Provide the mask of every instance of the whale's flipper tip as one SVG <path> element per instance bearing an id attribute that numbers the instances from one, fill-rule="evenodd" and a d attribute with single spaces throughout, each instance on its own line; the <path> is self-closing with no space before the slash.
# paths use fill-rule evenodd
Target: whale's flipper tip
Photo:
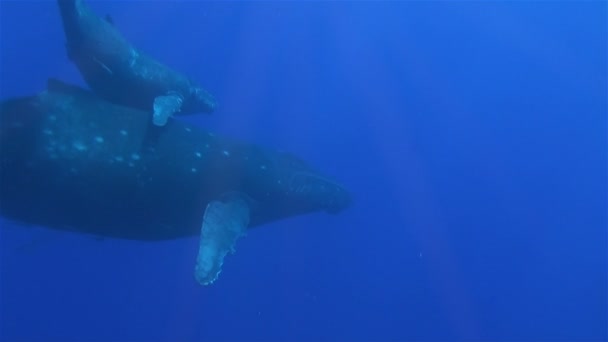
<path id="1" fill-rule="evenodd" d="M 47 79 L 47 85 L 46 90 L 51 92 L 62 93 L 82 93 L 86 92 L 84 89 L 73 84 L 68 83 L 56 78 L 51 77 Z"/>
<path id="2" fill-rule="evenodd" d="M 183 98 L 178 94 L 168 94 L 170 95 L 159 96 L 155 98 L 153 106 L 153 121 L 154 125 L 159 126 L 164 126 L 169 118 L 171 116 L 176 113 L 180 111 L 183 102 Z"/>
<path id="3" fill-rule="evenodd" d="M 206 209 L 201 230 L 199 248 L 195 270 L 195 277 L 198 283 L 202 285 L 210 285 L 217 279 L 220 273 L 224 258 L 229 252 L 234 252 L 234 246 L 239 237 L 244 236 L 249 222 L 249 207 L 245 201 L 237 197 L 226 202 L 216 201 L 209 203 Z"/>

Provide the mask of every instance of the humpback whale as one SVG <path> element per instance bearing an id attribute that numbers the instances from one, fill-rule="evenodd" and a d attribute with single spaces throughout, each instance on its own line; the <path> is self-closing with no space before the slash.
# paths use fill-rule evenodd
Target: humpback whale
<path id="1" fill-rule="evenodd" d="M 110 102 L 143 110 L 152 113 L 154 125 L 163 126 L 170 115 L 177 114 L 211 113 L 216 106 L 216 101 L 210 94 L 188 77 L 162 64 L 136 48 L 126 40 L 108 17 L 102 18 L 98 16 L 81 0 L 57 0 L 65 33 L 68 58 L 75 64 L 89 87 L 99 96 Z"/>
<path id="2" fill-rule="evenodd" d="M 219 274 L 226 255 L 233 251 L 235 243 L 249 228 L 293 216 L 316 212 L 338 213 L 350 205 L 351 197 L 347 190 L 294 155 L 216 135 L 198 127 L 170 118 L 164 127 L 157 127 L 150 121 L 148 112 L 107 102 L 88 90 L 50 79 L 46 90 L 34 95 L 3 100 L 0 105 L 0 215 L 15 221 L 58 229 L 115 238 L 154 241 L 199 235 L 198 253 L 194 271 L 197 281 L 204 286 L 213 283 Z M 149 130 L 158 131 L 151 140 Z"/>

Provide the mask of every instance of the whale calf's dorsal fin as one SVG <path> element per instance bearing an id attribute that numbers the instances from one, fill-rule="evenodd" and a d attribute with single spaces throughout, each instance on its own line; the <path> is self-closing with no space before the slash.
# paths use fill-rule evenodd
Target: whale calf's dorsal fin
<path id="1" fill-rule="evenodd" d="M 82 92 L 86 92 L 86 90 L 76 85 L 70 84 L 60 80 L 56 78 L 48 78 L 47 81 L 47 89 L 48 91 L 64 93 Z"/>

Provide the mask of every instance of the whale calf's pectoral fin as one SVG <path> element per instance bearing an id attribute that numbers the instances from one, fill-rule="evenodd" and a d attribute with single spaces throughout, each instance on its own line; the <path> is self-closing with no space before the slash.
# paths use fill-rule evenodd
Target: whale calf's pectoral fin
<path id="1" fill-rule="evenodd" d="M 153 109 L 153 121 L 154 125 L 159 126 L 164 126 L 170 116 L 171 116 L 175 113 L 180 111 L 183 102 L 183 98 L 178 94 L 172 93 L 170 94 L 156 97 L 154 100 Z"/>
<path id="2" fill-rule="evenodd" d="M 237 198 L 232 198 L 224 202 L 220 201 L 214 201 L 209 203 L 205 211 L 201 232 L 198 253 L 195 270 L 195 279 L 202 285 L 208 285 L 214 282 L 218 277 L 225 257 L 229 252 L 234 253 L 234 245 L 239 238 L 245 235 L 250 215 L 250 209 L 247 203 L 243 199 Z"/>

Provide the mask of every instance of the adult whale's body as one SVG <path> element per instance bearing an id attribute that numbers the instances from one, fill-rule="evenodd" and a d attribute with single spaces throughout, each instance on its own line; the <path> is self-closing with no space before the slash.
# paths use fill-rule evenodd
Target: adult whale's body
<path id="1" fill-rule="evenodd" d="M 170 120 L 165 127 L 159 128 L 151 124 L 147 113 L 103 101 L 88 91 L 54 81 L 49 83 L 48 89 L 38 95 L 4 101 L 0 108 L 0 211 L 3 216 L 27 223 L 103 236 L 143 240 L 161 240 L 201 234 L 196 275 L 201 284 L 213 283 L 221 269 L 223 259 L 246 228 L 292 216 L 318 211 L 337 212 L 349 206 L 350 198 L 346 190 L 318 173 L 296 157 L 221 137 L 175 120 Z"/>
<path id="2" fill-rule="evenodd" d="M 154 123 L 160 126 L 164 125 L 168 117 L 174 114 L 189 114 L 213 111 L 216 106 L 214 98 L 189 78 L 164 65 L 132 46 L 108 19 L 99 17 L 88 8 L 82 0 L 57 0 L 59 7 L 66 39 L 66 47 L 69 58 L 77 67 L 90 88 L 98 95 L 110 102 L 136 108 L 153 113 Z"/>

